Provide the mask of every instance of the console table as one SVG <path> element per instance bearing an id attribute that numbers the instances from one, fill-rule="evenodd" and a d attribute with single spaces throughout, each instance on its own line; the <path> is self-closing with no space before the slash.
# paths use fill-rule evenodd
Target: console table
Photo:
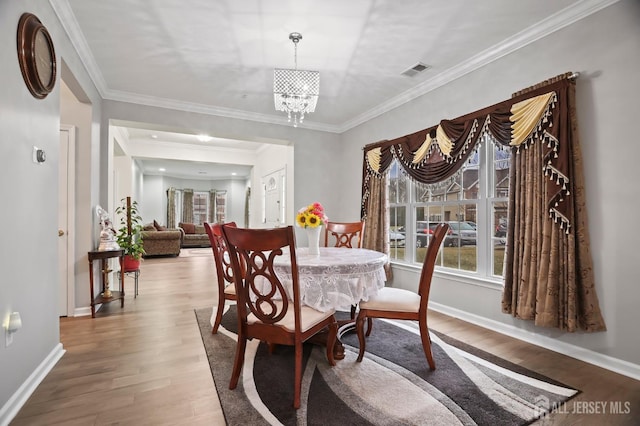
<path id="1" fill-rule="evenodd" d="M 124 270 L 124 250 L 94 251 L 88 252 L 90 280 L 91 314 L 95 319 L 95 305 L 107 303 L 117 300 L 121 300 L 121 307 L 123 307 L 125 294 L 124 287 L 124 274 L 120 274 L 120 291 L 111 290 L 109 286 L 109 273 L 113 271 L 109 270 L 108 259 L 113 258 L 119 258 L 120 266 L 121 270 Z M 94 297 L 94 285 L 93 260 L 101 260 L 101 290 L 100 294 Z M 112 293 L 105 295 L 105 291 Z"/>

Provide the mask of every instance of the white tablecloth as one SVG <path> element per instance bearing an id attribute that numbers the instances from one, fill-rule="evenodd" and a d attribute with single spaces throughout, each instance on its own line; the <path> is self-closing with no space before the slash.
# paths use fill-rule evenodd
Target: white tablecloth
<path id="1" fill-rule="evenodd" d="M 296 249 L 302 303 L 324 312 L 334 309 L 339 310 L 349 310 L 351 306 L 362 300 L 368 300 L 371 295 L 377 294 L 378 290 L 384 287 L 386 278 L 384 268 L 387 258 L 385 254 L 373 250 L 363 249 L 321 247 L 319 256 L 308 255 L 308 249 L 303 247 Z M 275 264 L 276 272 L 291 297 L 291 267 L 288 253 L 283 256 L 279 256 Z"/>

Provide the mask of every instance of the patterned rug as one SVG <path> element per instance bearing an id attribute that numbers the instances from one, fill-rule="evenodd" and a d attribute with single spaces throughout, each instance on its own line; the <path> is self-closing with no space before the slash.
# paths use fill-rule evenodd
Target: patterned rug
<path id="1" fill-rule="evenodd" d="M 279 346 L 270 356 L 266 346 L 255 340 L 248 342 L 242 375 L 235 391 L 228 388 L 236 344 L 237 321 L 235 315 L 235 305 L 230 305 L 217 335 L 212 335 L 210 321 L 212 309 L 196 309 L 196 316 L 227 424 L 232 425 L 490 425 L 527 425 L 577 394 L 576 390 L 439 333 L 432 332 L 432 349 L 436 365 L 436 371 L 429 370 L 421 345 L 417 324 L 407 321 L 374 320 L 374 331 L 367 341 L 367 350 L 362 363 L 355 362 L 359 343 L 354 332 L 342 337 L 347 356 L 334 367 L 329 367 L 323 348 L 305 344 L 301 409 L 292 408 L 293 396 L 294 353 L 291 347 Z"/>

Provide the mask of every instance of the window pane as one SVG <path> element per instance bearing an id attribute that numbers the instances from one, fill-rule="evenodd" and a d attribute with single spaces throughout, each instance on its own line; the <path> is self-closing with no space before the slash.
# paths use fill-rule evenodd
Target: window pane
<path id="1" fill-rule="evenodd" d="M 203 192 L 194 192 L 193 199 L 193 223 L 200 225 L 207 221 L 208 194 L 209 193 Z"/>
<path id="2" fill-rule="evenodd" d="M 448 187 L 452 184 L 449 180 L 445 182 L 438 183 L 427 185 L 428 184 L 416 183 L 414 185 L 414 194 L 416 202 L 431 202 L 444 201 L 447 196 Z"/>
<path id="3" fill-rule="evenodd" d="M 390 257 L 393 259 L 397 259 L 404 260 L 405 254 L 406 221 L 406 206 L 394 206 L 390 208 L 390 229 L 389 233 L 390 243 Z"/>
<path id="4" fill-rule="evenodd" d="M 463 189 L 463 199 L 470 200 L 476 200 L 479 196 L 479 177 L 480 157 L 479 152 L 477 149 L 476 151 L 463 166 L 461 185 Z"/>
<path id="5" fill-rule="evenodd" d="M 505 253 L 505 249 L 508 225 L 507 202 L 494 202 L 493 205 L 493 241 L 494 248 L 493 253 L 493 275 L 502 276 L 503 274 L 503 269 Z"/>
<path id="6" fill-rule="evenodd" d="M 493 151 L 494 155 L 494 198 L 507 198 L 509 190 L 509 174 L 511 159 L 511 155 L 509 151 L 501 149 L 500 150 L 495 143 Z"/>
<path id="7" fill-rule="evenodd" d="M 407 185 L 408 177 L 402 172 L 400 167 L 395 160 L 390 167 L 389 184 L 389 201 L 391 204 L 398 203 L 407 203 Z"/>
<path id="8" fill-rule="evenodd" d="M 443 251 L 444 255 L 444 262 L 443 266 L 451 268 L 460 269 L 470 271 L 477 271 L 477 247 L 475 246 L 467 246 L 457 247 L 459 246 L 444 247 Z"/>

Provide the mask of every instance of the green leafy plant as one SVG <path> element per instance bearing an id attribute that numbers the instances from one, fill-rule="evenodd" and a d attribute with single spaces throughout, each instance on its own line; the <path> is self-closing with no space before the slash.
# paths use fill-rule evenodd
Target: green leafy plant
<path id="1" fill-rule="evenodd" d="M 116 212 L 120 217 L 120 227 L 117 232 L 116 239 L 119 246 L 124 250 L 124 254 L 129 256 L 139 261 L 145 252 L 143 247 L 142 236 L 143 227 L 142 222 L 142 218 L 139 213 L 138 204 L 136 201 L 131 201 L 128 197 L 121 200 L 121 205 L 117 207 Z"/>

